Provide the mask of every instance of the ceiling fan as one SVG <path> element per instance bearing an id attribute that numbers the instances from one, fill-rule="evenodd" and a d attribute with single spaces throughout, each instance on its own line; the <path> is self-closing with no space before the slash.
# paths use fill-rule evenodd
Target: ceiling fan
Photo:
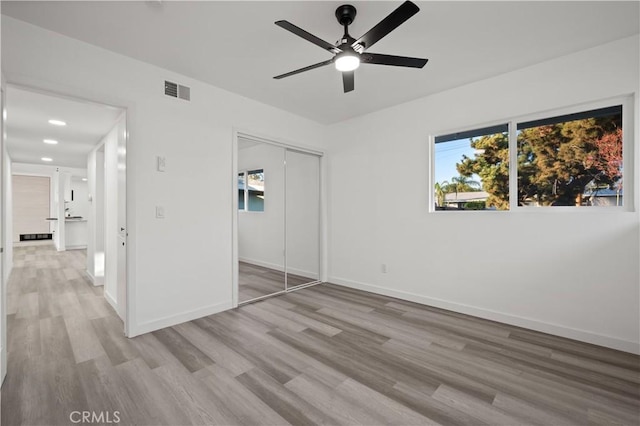
<path id="1" fill-rule="evenodd" d="M 365 52 L 373 45 L 418 12 L 420 8 L 410 1 L 406 1 L 365 34 L 357 40 L 348 34 L 348 26 L 354 21 L 356 14 L 356 7 L 346 4 L 337 8 L 335 14 L 338 21 L 344 28 L 344 36 L 333 45 L 284 20 L 277 21 L 275 24 L 334 54 L 334 58 L 274 77 L 274 79 L 280 79 L 334 63 L 338 71 L 342 72 L 344 91 L 346 93 L 354 90 L 354 71 L 362 63 L 418 68 L 422 68 L 427 63 L 428 59 L 415 58 Z"/>

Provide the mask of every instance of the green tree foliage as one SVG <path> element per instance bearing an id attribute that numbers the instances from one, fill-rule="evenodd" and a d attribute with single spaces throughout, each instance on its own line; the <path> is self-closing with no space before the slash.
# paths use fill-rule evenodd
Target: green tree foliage
<path id="1" fill-rule="evenodd" d="M 509 160 L 508 138 L 507 134 L 501 134 L 487 135 L 477 139 L 472 139 L 470 143 L 472 148 L 477 152 L 473 159 L 463 155 L 462 161 L 456 165 L 458 172 L 463 176 L 469 176 L 476 174 L 481 178 L 483 190 L 490 194 L 485 205 L 506 211 L 509 207 L 509 170 L 508 166 Z"/>
<path id="2" fill-rule="evenodd" d="M 439 207 L 443 207 L 444 205 L 445 200 L 445 196 L 447 192 L 447 188 L 448 182 L 444 181 L 446 182 L 440 183 L 436 183 L 434 187 L 435 189 L 436 203 Z"/>
<path id="3" fill-rule="evenodd" d="M 602 187 L 612 187 L 622 178 L 622 125 L 620 116 L 592 118 L 530 128 L 520 131 L 518 138 L 518 204 L 521 205 L 533 202 L 542 205 L 568 206 L 581 204 L 583 194 L 587 185 Z M 477 152 L 474 158 L 464 157 L 456 167 L 461 175 L 469 177 L 475 173 L 481 177 L 483 188 L 489 195 L 487 206 L 494 206 L 498 209 L 507 209 L 509 204 L 509 161 L 508 138 L 506 134 L 494 134 L 471 140 L 471 146 Z"/>
<path id="4" fill-rule="evenodd" d="M 463 192 L 469 192 L 480 191 L 481 187 L 480 182 L 470 179 L 470 176 L 461 175 L 456 177 L 452 177 L 451 181 L 449 184 L 449 188 L 448 192 L 456 192 L 454 193 Z"/>

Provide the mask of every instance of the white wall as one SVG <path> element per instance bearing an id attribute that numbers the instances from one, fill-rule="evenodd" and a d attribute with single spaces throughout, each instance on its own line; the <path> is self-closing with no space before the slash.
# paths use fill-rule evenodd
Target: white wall
<path id="1" fill-rule="evenodd" d="M 256 212 L 238 211 L 238 257 L 242 261 L 282 271 L 284 267 L 285 236 L 284 229 L 284 207 L 285 198 L 284 189 L 285 175 L 284 166 L 285 152 L 284 148 L 264 143 L 238 150 L 238 172 L 259 169 L 264 169 L 265 181 L 265 199 L 263 212 Z"/>
<path id="2" fill-rule="evenodd" d="M 91 198 L 90 207 L 87 219 L 88 236 L 87 253 L 87 271 L 95 286 L 104 285 L 104 272 L 105 267 L 104 262 L 105 255 L 104 250 L 104 162 L 104 138 L 92 152 L 88 155 L 87 177 L 88 191 Z"/>
<path id="3" fill-rule="evenodd" d="M 53 204 L 52 217 L 56 217 L 58 220 L 51 222 L 53 229 L 53 240 L 55 248 L 59 251 L 66 251 L 66 232 L 65 220 L 61 219 L 65 217 L 64 191 L 66 178 L 70 174 L 60 171 L 55 171 L 52 181 L 53 190 L 52 195 Z"/>
<path id="4" fill-rule="evenodd" d="M 236 213 L 231 201 L 236 178 L 233 173 L 232 146 L 233 129 L 238 128 L 248 132 L 322 149 L 325 127 L 294 115 L 168 71 L 2 16 L 3 69 L 8 81 L 127 108 L 129 143 L 127 147 L 128 269 L 128 281 L 133 290 L 129 292 L 135 299 L 130 302 L 130 336 L 230 308 L 232 304 L 232 216 Z M 164 96 L 164 79 L 190 86 L 192 100 L 188 102 Z M 167 166 L 165 173 L 155 171 L 157 155 L 166 156 Z M 158 204 L 165 207 L 165 219 L 155 219 L 155 208 Z"/>
<path id="5" fill-rule="evenodd" d="M 72 176 L 83 177 L 87 177 L 87 170 L 82 168 L 62 167 L 53 165 L 35 164 L 12 162 L 12 174 L 38 176 L 44 176 L 53 177 L 58 169 L 62 173 L 68 173 Z"/>
<path id="6" fill-rule="evenodd" d="M 428 212 L 429 136 L 442 132 L 635 92 L 635 126 L 638 130 L 639 41 L 636 36 L 441 93 L 331 126 L 329 140 L 330 281 L 339 283 L 634 352 L 640 351 L 638 214 L 631 212 L 605 212 L 596 210 L 584 212 Z M 635 169 L 640 166 L 637 153 L 627 152 L 635 158 Z M 388 264 L 388 273 L 382 274 L 382 263 Z M 633 144 L 638 151 L 638 131 Z M 628 182 L 637 181 L 637 173 Z"/>
<path id="7" fill-rule="evenodd" d="M 3 184 L 2 188 L 3 192 L 3 197 L 2 201 L 4 206 L 5 213 L 3 218 L 4 240 L 2 244 L 4 248 L 4 268 L 3 272 L 5 281 L 8 280 L 13 264 L 13 218 L 12 213 L 13 209 L 12 194 L 12 165 L 11 160 L 5 146 L 3 146 L 3 153 L 2 176 Z"/>

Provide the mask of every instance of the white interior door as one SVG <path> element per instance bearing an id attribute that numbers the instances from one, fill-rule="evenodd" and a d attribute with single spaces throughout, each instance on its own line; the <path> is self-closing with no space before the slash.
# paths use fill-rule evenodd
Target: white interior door
<path id="1" fill-rule="evenodd" d="M 117 253 L 117 285 L 118 305 L 119 315 L 126 324 L 127 288 L 127 265 L 126 261 L 127 247 L 126 197 L 126 145 L 127 141 L 126 116 L 123 116 L 118 127 L 117 174 L 118 189 L 117 196 L 118 200 L 117 223 L 118 232 Z"/>

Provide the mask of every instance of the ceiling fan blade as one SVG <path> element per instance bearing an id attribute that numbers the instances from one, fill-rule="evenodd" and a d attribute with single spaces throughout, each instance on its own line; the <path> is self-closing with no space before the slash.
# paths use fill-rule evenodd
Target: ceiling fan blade
<path id="1" fill-rule="evenodd" d="M 296 26 L 285 20 L 275 21 L 275 24 L 286 30 L 287 30 L 300 37 L 332 53 L 340 53 L 341 49 L 319 38 Z"/>
<path id="2" fill-rule="evenodd" d="M 307 71 L 324 66 L 331 64 L 333 62 L 333 59 L 332 59 L 318 63 L 299 69 L 280 75 L 273 77 L 275 79 L 281 79 L 287 77 Z"/>
<path id="3" fill-rule="evenodd" d="M 415 14 L 420 10 L 417 5 L 416 5 L 410 1 L 406 1 L 365 34 L 353 43 L 352 46 L 354 47 L 358 44 L 363 46 L 365 50 L 368 49 Z"/>
<path id="4" fill-rule="evenodd" d="M 346 93 L 354 90 L 354 71 L 349 71 L 347 72 L 342 72 L 344 91 L 344 93 Z"/>
<path id="5" fill-rule="evenodd" d="M 360 57 L 363 63 L 386 65 L 395 66 L 419 68 L 423 68 L 428 61 L 428 59 L 415 58 L 391 55 L 370 53 L 363 53 Z"/>

